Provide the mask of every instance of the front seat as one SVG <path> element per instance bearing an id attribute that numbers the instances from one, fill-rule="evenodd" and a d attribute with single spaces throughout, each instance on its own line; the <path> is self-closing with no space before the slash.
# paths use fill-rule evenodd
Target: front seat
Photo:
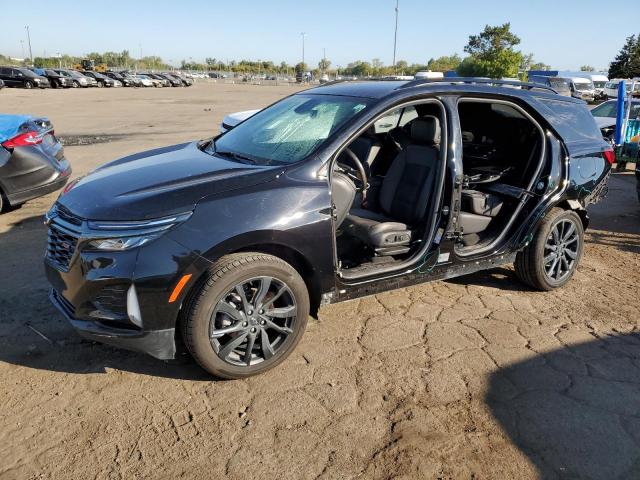
<path id="1" fill-rule="evenodd" d="M 424 219 L 432 195 L 434 178 L 439 158 L 441 130 L 438 118 L 434 116 L 416 118 L 411 125 L 411 143 L 396 156 L 383 181 L 378 200 L 381 210 L 377 212 L 363 209 L 352 209 L 346 219 L 347 232 L 373 247 L 377 255 L 399 255 L 409 251 L 412 237 L 411 227 Z"/>

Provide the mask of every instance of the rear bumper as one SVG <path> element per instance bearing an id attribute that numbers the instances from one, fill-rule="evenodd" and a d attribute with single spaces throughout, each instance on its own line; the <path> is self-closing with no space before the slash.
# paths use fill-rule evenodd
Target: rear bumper
<path id="1" fill-rule="evenodd" d="M 144 353 L 159 359 L 166 360 L 175 358 L 175 328 L 152 331 L 139 331 L 112 327 L 96 322 L 75 319 L 73 306 L 60 294 L 52 288 L 49 295 L 50 301 L 68 320 L 80 336 L 87 339 L 125 349 Z"/>
<path id="2" fill-rule="evenodd" d="M 46 184 L 38 185 L 28 189 L 15 192 L 7 192 L 7 198 L 10 205 L 18 205 L 30 200 L 40 197 L 60 189 L 66 184 L 72 172 L 71 166 L 59 174 L 56 179 Z"/>

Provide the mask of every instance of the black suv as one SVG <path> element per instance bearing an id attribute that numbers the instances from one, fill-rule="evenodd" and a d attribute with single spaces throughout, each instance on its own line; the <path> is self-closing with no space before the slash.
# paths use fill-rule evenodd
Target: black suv
<path id="1" fill-rule="evenodd" d="M 49 226 L 46 269 L 52 288 L 51 299 L 83 337 L 144 352 L 161 359 L 172 359 L 182 341 L 205 370 L 224 378 L 239 378 L 263 372 L 284 360 L 300 340 L 310 314 L 315 315 L 319 306 L 427 281 L 457 276 L 514 262 L 518 276 L 534 289 L 549 290 L 562 286 L 573 276 L 583 251 L 583 235 L 588 223 L 586 207 L 604 196 L 614 154 L 601 135 L 584 102 L 561 96 L 541 85 L 473 79 L 449 79 L 445 82 L 417 81 L 343 82 L 306 90 L 279 101 L 214 139 L 175 145 L 128 156 L 105 165 L 67 187 L 45 218 Z"/>
<path id="2" fill-rule="evenodd" d="M 35 73 L 27 68 L 9 67 L 0 66 L 0 79 L 3 80 L 7 87 L 20 87 L 28 89 L 35 88 L 49 88 L 50 84 L 48 79 Z"/>

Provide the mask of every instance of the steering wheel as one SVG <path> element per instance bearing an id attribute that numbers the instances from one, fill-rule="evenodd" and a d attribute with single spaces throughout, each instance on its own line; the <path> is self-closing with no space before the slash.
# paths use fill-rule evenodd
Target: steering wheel
<path id="1" fill-rule="evenodd" d="M 355 169 L 343 163 L 338 163 L 339 166 L 348 177 L 355 183 L 356 187 L 361 193 L 364 201 L 366 197 L 366 193 L 369 187 L 367 173 L 362 163 L 348 146 L 344 151 L 356 168 Z"/>

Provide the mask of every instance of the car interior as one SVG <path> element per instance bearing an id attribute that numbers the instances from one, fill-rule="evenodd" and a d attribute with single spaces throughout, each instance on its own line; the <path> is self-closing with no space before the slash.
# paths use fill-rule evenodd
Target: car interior
<path id="1" fill-rule="evenodd" d="M 506 103 L 467 100 L 460 102 L 458 107 L 463 147 L 463 188 L 461 194 L 461 210 L 459 216 L 459 229 L 462 235 L 458 253 L 475 253 L 481 247 L 489 245 L 504 232 L 521 205 L 529 199 L 531 187 L 542 160 L 543 135 L 539 127 L 518 109 Z"/>
<path id="2" fill-rule="evenodd" d="M 377 120 L 339 153 L 332 174 L 332 195 L 335 208 L 336 247 L 340 268 L 365 273 L 380 266 L 407 259 L 421 247 L 427 221 L 427 212 L 433 208 L 435 183 L 438 171 L 444 165 L 441 148 L 443 114 L 440 104 L 432 102 L 403 107 L 392 111 Z"/>
<path id="3" fill-rule="evenodd" d="M 331 182 L 335 216 L 336 246 L 340 269 L 355 274 L 368 274 L 378 268 L 405 261 L 422 248 L 435 198 L 438 174 L 445 162 L 441 146 L 443 118 L 442 108 L 439 103 L 432 102 L 395 109 L 377 120 L 341 151 L 334 165 Z M 462 235 L 456 251 L 462 255 L 472 254 L 492 244 L 506 230 L 530 195 L 531 185 L 542 161 L 543 136 L 540 128 L 518 109 L 506 103 L 467 100 L 459 102 L 459 111 L 463 149 L 463 181 L 458 228 Z"/>

